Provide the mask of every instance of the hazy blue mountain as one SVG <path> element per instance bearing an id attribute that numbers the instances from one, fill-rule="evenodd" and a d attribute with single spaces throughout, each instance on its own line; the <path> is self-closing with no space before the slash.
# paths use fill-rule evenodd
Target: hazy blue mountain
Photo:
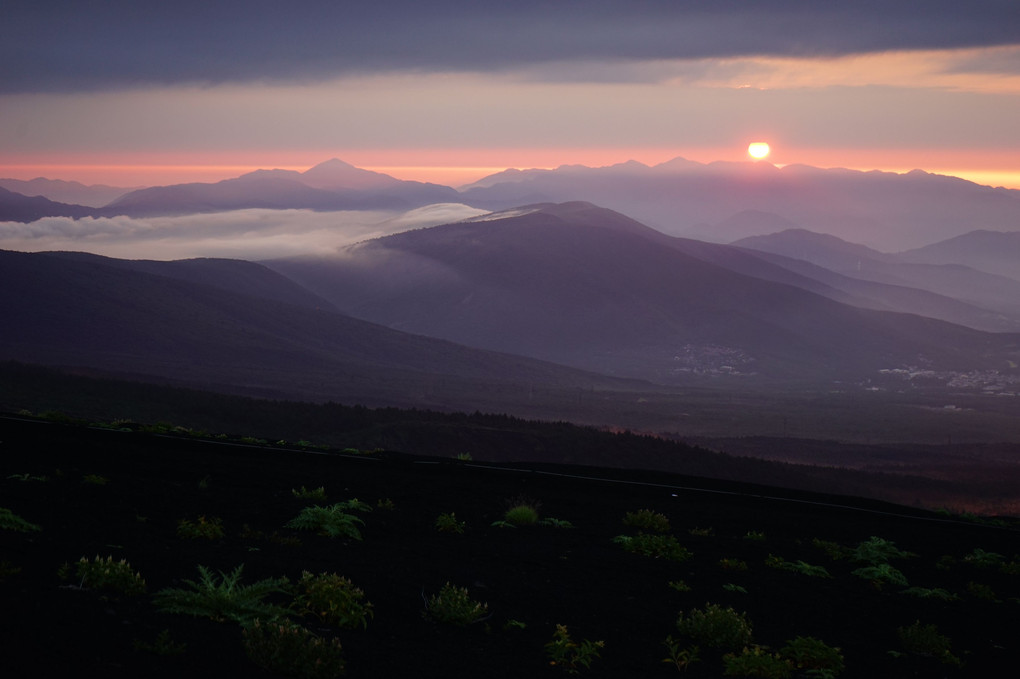
<path id="1" fill-rule="evenodd" d="M 28 196 L 0 187 L 0 221 L 4 221 L 28 223 L 49 216 L 56 216 L 77 218 L 96 216 L 97 212 L 95 209 L 79 205 L 74 205 L 55 202 L 41 196 Z"/>
<path id="2" fill-rule="evenodd" d="M 147 188 L 124 195 L 104 208 L 102 214 L 136 216 L 175 215 L 251 208 L 337 210 L 412 209 L 434 203 L 459 202 L 459 195 L 453 188 L 427 183 L 398 180 L 383 174 L 362 170 L 333 158 L 304 172 L 277 169 L 255 171 L 236 178 L 213 183 L 196 183 Z"/>
<path id="3" fill-rule="evenodd" d="M 141 187 L 116 187 L 104 185 L 86 185 L 79 182 L 48 179 L 40 177 L 30 180 L 0 179 L 0 187 L 28 196 L 41 196 L 56 202 L 92 207 L 100 207 L 131 191 L 136 190 Z"/>
<path id="4" fill-rule="evenodd" d="M 439 340 L 407 334 L 310 305 L 307 292 L 299 305 L 277 300 L 296 294 L 294 285 L 256 264 L 213 260 L 182 262 L 130 262 L 64 253 L 28 254 L 0 250 L 0 314 L 4 319 L 4 332 L 0 334 L 0 359 L 77 368 L 254 395 L 374 404 L 503 411 L 513 405 L 543 407 L 547 402 L 533 392 L 603 388 L 628 388 L 628 383 L 521 357 L 476 350 Z M 242 294 L 229 288 L 243 287 L 257 280 L 255 294 Z M 283 292 L 273 295 L 264 287 L 278 284 Z"/>
<path id="5" fill-rule="evenodd" d="M 481 180 L 463 189 L 464 203 L 496 210 L 537 201 L 586 200 L 627 214 L 671 235 L 688 235 L 719 242 L 776 231 L 775 222 L 826 233 L 888 251 L 920 246 L 965 233 L 979 224 L 986 228 L 1010 231 L 1020 230 L 1020 191 L 986 187 L 960 179 L 914 171 L 905 174 L 815 168 L 793 164 L 780 169 L 768 163 L 695 163 L 680 158 L 651 168 L 635 163 L 599 168 L 564 167 L 553 170 L 508 171 Z"/>
<path id="6" fill-rule="evenodd" d="M 1005 315 L 1011 319 L 1020 319 L 1020 281 L 1003 276 L 987 273 L 959 264 L 929 264 L 906 261 L 898 255 L 883 253 L 827 235 L 801 230 L 793 230 L 774 234 L 738 240 L 733 245 L 803 260 L 855 279 L 908 288 L 917 288 L 962 301 L 980 308 Z"/>
<path id="7" fill-rule="evenodd" d="M 921 356 L 943 367 L 1005 366 L 1017 336 L 998 336 L 912 315 L 877 312 L 841 304 L 791 283 L 750 276 L 709 260 L 715 257 L 751 262 L 778 278 L 806 279 L 737 250 L 694 256 L 683 249 L 713 247 L 667 236 L 615 212 L 584 203 L 528 206 L 463 222 L 403 233 L 349 246 L 334 257 L 307 257 L 266 263 L 331 302 L 346 313 L 398 329 L 446 339 L 471 346 L 532 356 L 594 371 L 670 382 L 694 374 L 754 374 L 785 380 L 862 376 L 884 368 L 910 364 Z"/>
<path id="8" fill-rule="evenodd" d="M 898 261 L 932 264 L 961 264 L 986 272 L 1020 280 L 1020 231 L 1003 232 L 999 231 L 976 230 L 951 239 L 897 254 Z"/>

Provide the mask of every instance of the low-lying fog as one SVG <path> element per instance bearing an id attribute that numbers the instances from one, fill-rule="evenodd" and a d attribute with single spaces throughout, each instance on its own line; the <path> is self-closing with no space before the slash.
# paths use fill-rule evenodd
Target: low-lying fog
<path id="1" fill-rule="evenodd" d="M 456 221 L 486 213 L 462 204 L 449 203 L 432 205 L 407 212 L 393 211 L 360 211 L 318 212 L 307 210 L 283 210 L 253 209 L 172 217 L 134 218 L 125 217 L 72 219 L 63 217 L 49 217 L 29 223 L 0 222 L 0 249 L 28 252 L 57 251 L 82 251 L 116 258 L 167 260 L 203 257 L 216 257 L 255 260 L 332 252 L 344 245 L 402 231 Z"/>

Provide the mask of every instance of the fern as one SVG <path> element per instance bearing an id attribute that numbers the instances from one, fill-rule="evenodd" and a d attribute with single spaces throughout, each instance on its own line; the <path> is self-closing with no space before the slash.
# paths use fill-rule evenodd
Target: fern
<path id="1" fill-rule="evenodd" d="M 14 513 L 9 509 L 0 507 L 0 529 L 21 532 L 37 532 L 42 530 L 40 526 L 29 522 Z"/>
<path id="2" fill-rule="evenodd" d="M 220 622 L 228 620 L 246 625 L 257 618 L 272 620 L 288 615 L 289 609 L 262 601 L 270 594 L 286 592 L 287 578 L 271 578 L 258 581 L 250 585 L 240 585 L 243 563 L 228 574 L 220 571 L 218 579 L 208 567 L 197 566 L 200 576 L 199 581 L 185 580 L 190 589 L 163 589 L 154 596 L 154 604 L 164 612 L 210 618 Z"/>
<path id="3" fill-rule="evenodd" d="M 346 537 L 357 540 L 361 540 L 362 536 L 356 524 L 365 525 L 362 520 L 346 511 L 353 509 L 359 511 L 371 511 L 371 507 L 355 499 L 354 500 L 325 507 L 316 505 L 304 508 L 297 517 L 288 522 L 285 526 L 299 530 L 312 530 L 330 537 Z"/>

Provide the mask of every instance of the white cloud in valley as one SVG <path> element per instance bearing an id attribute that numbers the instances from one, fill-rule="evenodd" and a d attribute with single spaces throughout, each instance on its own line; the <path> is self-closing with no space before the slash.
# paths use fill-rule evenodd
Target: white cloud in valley
<path id="1" fill-rule="evenodd" d="M 0 222 L 0 249 L 34 252 L 67 250 L 88 252 L 116 258 L 169 260 L 202 257 L 218 257 L 257 260 L 311 254 L 328 254 L 345 245 L 402 231 L 455 221 L 485 213 L 461 204 L 438 204 L 407 212 L 372 211 L 317 212 L 306 210 L 276 210 L 254 209 L 173 217 L 135 218 L 124 217 L 75 219 L 51 216 L 31 223 Z"/>

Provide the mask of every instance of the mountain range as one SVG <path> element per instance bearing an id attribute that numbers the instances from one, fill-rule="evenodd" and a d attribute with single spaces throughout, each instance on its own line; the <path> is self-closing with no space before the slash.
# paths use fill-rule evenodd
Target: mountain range
<path id="1" fill-rule="evenodd" d="M 551 170 L 506 170 L 461 188 L 401 180 L 332 159 L 303 172 L 287 170 L 260 170 L 216 183 L 195 183 L 130 190 L 100 207 L 65 204 L 74 195 L 56 183 L 0 181 L 12 193 L 0 192 L 0 221 L 31 221 L 46 216 L 116 216 L 143 217 L 202 213 L 249 208 L 332 210 L 412 209 L 435 203 L 460 203 L 489 211 L 542 202 L 589 201 L 628 215 L 664 233 L 723 243 L 794 228 L 811 230 L 886 251 L 915 249 L 975 231 L 1016 232 L 1020 223 L 1020 191 L 982 186 L 958 178 L 913 171 L 904 174 L 815 168 L 802 165 L 778 167 L 765 162 L 703 164 L 679 158 L 652 167 L 633 161 L 605 167 L 564 166 Z M 21 190 L 41 193 L 56 204 L 28 200 Z"/>
<path id="2" fill-rule="evenodd" d="M 634 384 L 515 356 L 470 349 L 437 339 L 411 335 L 337 313 L 329 303 L 259 264 L 227 260 L 156 262 L 116 260 L 80 253 L 24 253 L 0 251 L 0 282 L 5 292 L 0 301 L 0 314 L 5 320 L 0 346 L 0 358 L 125 376 L 142 380 L 193 385 L 213 390 L 271 397 L 413 407 L 498 409 L 517 402 L 544 407 L 544 394 L 561 389 L 572 394 L 578 389 L 631 389 Z"/>
<path id="3" fill-rule="evenodd" d="M 670 237 L 613 211 L 580 202 L 529 206 L 451 224 L 397 234 L 345 247 L 337 255 L 269 261 L 265 264 L 333 303 L 342 312 L 397 329 L 491 350 L 520 354 L 601 373 L 645 379 L 659 383 L 680 383 L 694 374 L 739 375 L 791 382 L 802 380 L 861 379 L 880 370 L 924 363 L 948 370 L 1007 368 L 1020 347 L 1020 335 L 984 333 L 917 315 L 874 311 L 839 303 L 810 289 L 819 284 L 741 250 Z"/>

